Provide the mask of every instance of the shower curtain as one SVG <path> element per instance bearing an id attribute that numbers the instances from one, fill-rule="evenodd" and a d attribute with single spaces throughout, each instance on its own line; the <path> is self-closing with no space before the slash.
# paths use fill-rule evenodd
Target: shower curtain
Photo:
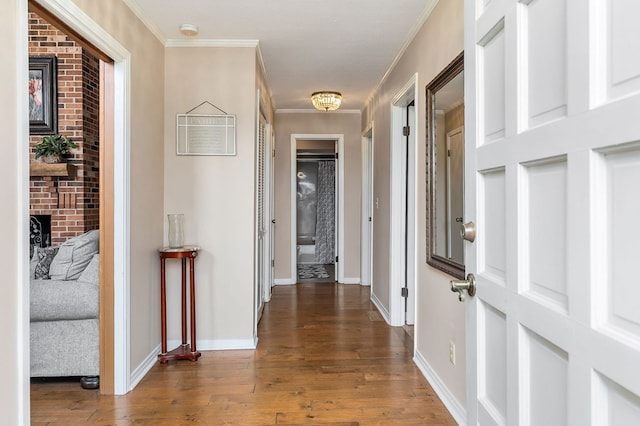
<path id="1" fill-rule="evenodd" d="M 328 161 L 318 161 L 317 194 L 316 245 L 315 249 L 316 263 L 328 264 L 335 262 L 335 254 L 334 250 L 335 242 L 335 161 L 332 160 Z"/>

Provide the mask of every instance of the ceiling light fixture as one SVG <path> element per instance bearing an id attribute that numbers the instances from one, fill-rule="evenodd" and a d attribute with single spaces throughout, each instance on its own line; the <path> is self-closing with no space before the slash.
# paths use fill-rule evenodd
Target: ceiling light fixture
<path id="1" fill-rule="evenodd" d="M 340 106 L 342 101 L 342 97 L 341 93 L 332 91 L 321 91 L 312 93 L 311 99 L 312 103 L 316 109 L 320 110 L 329 111 L 337 110 Z"/>
<path id="2" fill-rule="evenodd" d="M 199 31 L 197 26 L 193 24 L 181 24 L 180 29 L 181 33 L 187 36 L 193 36 L 197 35 Z"/>

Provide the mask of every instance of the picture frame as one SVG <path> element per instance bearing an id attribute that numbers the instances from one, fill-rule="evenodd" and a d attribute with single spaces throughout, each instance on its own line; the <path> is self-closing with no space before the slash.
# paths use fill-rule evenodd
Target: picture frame
<path id="1" fill-rule="evenodd" d="M 49 56 L 45 57 L 29 57 L 29 88 L 28 97 L 30 134 L 57 134 L 57 60 L 55 56 Z"/>

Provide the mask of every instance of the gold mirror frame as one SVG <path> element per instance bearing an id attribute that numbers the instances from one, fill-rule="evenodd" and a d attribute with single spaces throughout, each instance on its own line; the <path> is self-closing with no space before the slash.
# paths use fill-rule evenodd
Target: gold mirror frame
<path id="1" fill-rule="evenodd" d="M 447 143 L 436 139 L 436 96 L 439 90 L 443 89 L 449 82 L 462 73 L 464 64 L 463 53 L 461 53 L 426 86 L 426 121 L 427 147 L 426 151 L 427 171 L 427 264 L 445 272 L 459 279 L 465 279 L 465 268 L 464 261 L 460 262 L 436 252 L 436 247 L 439 226 L 447 228 L 446 220 L 438 215 L 438 207 L 437 202 L 441 202 L 445 199 L 442 195 L 437 198 L 437 185 L 438 167 L 443 167 L 443 165 L 438 166 L 437 149 L 439 143 Z M 454 233 L 454 229 L 451 227 L 446 232 Z M 461 226 L 463 222 L 454 224 Z"/>

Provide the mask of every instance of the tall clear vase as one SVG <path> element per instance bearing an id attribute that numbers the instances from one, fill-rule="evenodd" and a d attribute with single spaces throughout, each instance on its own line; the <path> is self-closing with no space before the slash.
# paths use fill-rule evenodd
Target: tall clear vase
<path id="1" fill-rule="evenodd" d="M 168 223 L 169 227 L 168 236 L 169 248 L 180 248 L 184 246 L 184 214 L 168 214 Z"/>

